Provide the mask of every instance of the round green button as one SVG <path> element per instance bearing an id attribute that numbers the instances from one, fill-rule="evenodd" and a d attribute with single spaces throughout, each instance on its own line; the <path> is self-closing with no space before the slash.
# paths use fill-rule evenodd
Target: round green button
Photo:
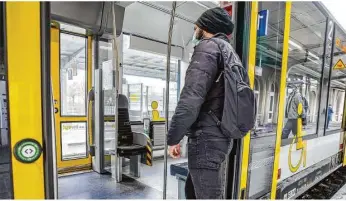
<path id="1" fill-rule="evenodd" d="M 25 139 L 20 141 L 15 145 L 14 150 L 14 152 L 15 158 L 19 161 L 23 163 L 32 163 L 39 159 L 40 155 L 41 157 L 42 149 L 40 143 L 33 139 Z"/>

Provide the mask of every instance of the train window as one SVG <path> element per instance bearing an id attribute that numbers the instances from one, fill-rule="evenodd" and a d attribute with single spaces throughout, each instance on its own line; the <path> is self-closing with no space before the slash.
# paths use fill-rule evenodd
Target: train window
<path id="1" fill-rule="evenodd" d="M 330 86 L 329 90 L 328 101 L 325 112 L 326 116 L 326 134 L 333 130 L 340 130 L 343 117 L 344 105 L 345 94 L 346 82 L 346 69 L 343 63 L 346 62 L 346 53 L 345 49 L 346 45 L 346 36 L 340 28 L 336 26 L 333 60 L 331 68 Z"/>
<path id="2" fill-rule="evenodd" d="M 129 99 L 129 103 L 130 121 L 141 121 L 143 117 L 151 117 L 151 113 L 152 109 L 151 104 L 154 100 L 158 102 L 158 110 L 160 114 L 160 117 L 164 117 L 165 98 L 166 72 L 165 74 L 166 64 L 166 56 L 154 53 L 136 50 L 137 49 L 131 49 L 130 44 L 131 36 L 125 34 L 123 37 L 123 87 L 123 92 Z M 177 80 L 178 60 L 173 58 L 171 60 L 171 75 L 169 105 L 169 116 L 171 117 L 174 113 L 177 102 Z"/>
<path id="3" fill-rule="evenodd" d="M 62 33 L 61 32 L 60 39 L 61 37 L 60 58 L 60 83 L 61 105 L 61 116 L 86 116 L 86 82 L 87 84 L 86 76 L 87 72 L 86 67 L 86 38 L 84 37 Z"/>
<path id="4" fill-rule="evenodd" d="M 63 122 L 65 123 L 61 123 L 61 141 L 62 152 L 61 154 L 62 160 L 69 160 L 73 159 L 86 158 L 87 156 L 87 143 L 86 141 L 87 137 L 86 122 Z"/>
<path id="5" fill-rule="evenodd" d="M 257 46 L 256 67 L 255 72 L 256 76 L 255 81 L 255 93 L 257 100 L 258 107 L 256 127 L 255 132 L 252 134 L 250 144 L 250 156 L 248 184 L 249 184 L 248 193 L 248 198 L 251 199 L 259 197 L 270 191 L 272 178 L 273 160 L 274 159 L 276 132 L 277 121 L 280 79 L 280 73 L 282 57 L 283 39 L 283 34 L 285 18 L 285 2 L 259 2 L 259 12 L 268 16 L 268 28 L 267 33 L 262 33 L 257 35 Z"/>
<path id="6" fill-rule="evenodd" d="M 289 38 L 287 76 L 286 100 L 284 110 L 284 114 L 285 118 L 284 123 L 284 127 L 282 133 L 282 139 L 293 138 L 297 132 L 297 121 L 298 117 L 297 108 L 298 104 L 301 104 L 303 108 L 303 118 L 305 118 L 307 123 L 302 128 L 305 135 L 317 134 L 318 109 L 319 98 L 324 99 L 327 97 L 319 96 L 321 89 L 320 85 L 322 72 L 322 63 L 324 39 L 326 28 L 326 18 L 312 2 L 292 2 L 291 19 Z M 326 85 L 327 83 L 323 81 L 323 85 Z"/>

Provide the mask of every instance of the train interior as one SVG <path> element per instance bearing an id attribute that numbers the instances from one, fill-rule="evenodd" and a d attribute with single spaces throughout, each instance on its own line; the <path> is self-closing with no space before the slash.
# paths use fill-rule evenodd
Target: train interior
<path id="1" fill-rule="evenodd" d="M 187 164 L 186 138 L 181 143 L 183 153 L 180 159 L 172 159 L 167 156 L 167 147 L 165 147 L 165 111 L 168 110 L 168 120 L 174 114 L 184 82 L 185 76 L 193 50 L 192 38 L 194 30 L 194 23 L 203 12 L 220 4 L 215 1 L 206 2 L 188 1 L 177 2 L 172 39 L 169 88 L 167 93 L 166 88 L 167 48 L 172 2 L 116 2 L 114 8 L 116 14 L 113 22 L 112 2 L 51 2 L 51 72 L 54 112 L 56 164 L 57 168 L 57 191 L 59 199 L 184 199 L 184 183 L 187 169 L 178 168 Z M 328 136 L 335 136 L 337 146 L 335 151 L 313 164 L 308 163 L 297 172 L 285 173 L 282 160 L 287 156 L 281 155 L 280 162 L 279 186 L 290 186 L 292 182 L 289 177 L 293 175 L 304 175 L 319 168 L 319 164 L 339 153 L 339 146 L 343 141 L 343 126 L 346 79 L 346 66 L 335 68 L 339 60 L 345 61 L 346 52 L 343 44 L 346 38 L 346 31 L 339 26 L 330 27 L 330 19 L 322 6 L 313 2 L 292 2 L 288 17 L 286 2 L 258 2 L 258 12 L 266 13 L 267 24 L 264 33 L 257 32 L 255 48 L 254 90 L 256 98 L 257 110 L 256 126 L 251 135 L 245 197 L 254 199 L 268 196 L 272 189 L 278 132 L 284 134 L 290 121 L 286 113 L 286 104 L 294 92 L 299 91 L 307 101 L 305 112 L 307 123 L 301 128 L 305 141 L 327 139 Z M 11 172 L 10 134 L 7 120 L 7 90 L 4 48 L 5 35 L 2 31 L 1 36 L 0 86 L 1 96 L 0 180 L 0 198 L 12 198 Z M 231 42 L 243 59 L 247 59 L 244 51 L 247 47 L 242 37 L 237 37 L 242 32 L 249 34 L 246 25 L 246 3 L 229 2 L 222 5 L 226 8 L 232 8 L 231 13 L 237 28 Z M 289 131 L 281 140 L 282 155 L 294 143 L 296 136 Z M 112 35 L 114 20 L 116 25 L 117 44 L 119 55 L 118 61 L 113 61 L 114 57 Z M 237 188 L 237 177 L 234 169 L 230 168 L 231 175 L 228 182 L 229 188 Z M 120 62 L 119 77 L 114 70 L 113 62 Z M 117 83 L 119 87 L 119 99 L 115 97 Z M 309 146 L 308 151 L 315 151 L 318 147 Z M 121 140 L 116 134 L 116 129 L 121 133 Z M 285 34 L 289 35 L 285 45 Z M 323 140 L 333 146 L 332 141 Z M 283 72 L 284 60 L 287 66 Z M 115 125 L 116 120 L 121 124 Z M 0 21 L 4 21 L 3 14 Z M 1 29 L 5 29 L 3 23 Z M 284 89 L 282 83 L 286 83 Z"/>

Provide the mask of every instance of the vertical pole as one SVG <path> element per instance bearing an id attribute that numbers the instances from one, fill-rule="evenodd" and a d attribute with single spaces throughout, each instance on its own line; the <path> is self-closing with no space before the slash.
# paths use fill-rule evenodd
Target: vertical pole
<path id="1" fill-rule="evenodd" d="M 44 154 L 45 165 L 44 170 L 45 176 L 45 199 L 53 199 L 57 198 L 57 186 L 56 158 L 54 147 L 55 147 L 54 132 L 52 129 L 52 124 L 54 118 L 54 114 L 52 111 L 52 96 L 51 73 L 50 46 L 51 42 L 50 33 L 51 20 L 50 13 L 50 2 L 40 2 L 41 38 L 41 78 L 42 82 L 41 86 L 42 102 L 42 123 L 43 141 L 43 145 L 45 150 Z"/>
<path id="2" fill-rule="evenodd" d="M 166 78 L 166 85 L 165 112 L 165 132 L 164 143 L 165 147 L 164 156 L 164 178 L 163 195 L 163 199 L 166 199 L 167 181 L 167 137 L 169 125 L 168 126 L 169 114 L 169 93 L 170 73 L 170 63 L 171 49 L 171 45 L 173 30 L 174 21 L 176 8 L 177 4 L 174 0 L 172 4 L 171 17 L 169 27 L 168 37 L 167 54 L 167 59 Z"/>
<path id="3" fill-rule="evenodd" d="M 117 44 L 117 33 L 116 25 L 115 8 L 115 4 L 116 3 L 112 2 L 112 14 L 113 34 L 112 46 L 113 56 L 112 62 L 113 66 L 113 69 L 115 73 L 115 95 L 116 99 L 115 104 L 115 143 L 114 147 L 115 153 L 115 169 L 116 181 L 120 183 L 120 176 L 121 173 L 118 167 L 118 163 L 120 162 L 118 159 L 117 151 L 118 139 L 118 101 L 119 81 L 119 56 Z"/>

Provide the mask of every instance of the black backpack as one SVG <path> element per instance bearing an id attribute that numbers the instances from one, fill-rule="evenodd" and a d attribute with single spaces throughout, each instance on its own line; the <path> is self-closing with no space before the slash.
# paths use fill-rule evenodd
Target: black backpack
<path id="1" fill-rule="evenodd" d="M 254 128 L 255 124 L 256 114 L 256 105 L 254 91 L 250 88 L 248 75 L 246 70 L 243 66 L 238 56 L 233 52 L 231 54 L 225 50 L 221 49 L 219 43 L 221 42 L 215 41 L 219 46 L 222 56 L 222 63 L 224 64 L 224 68 L 218 77 L 215 82 L 218 82 L 222 76 L 224 77 L 225 89 L 224 104 L 222 117 L 221 122 L 212 111 L 208 112 L 217 123 L 224 135 L 232 139 L 239 139 L 245 136 L 250 130 Z M 226 42 L 222 41 L 222 43 L 229 47 L 223 49 L 226 49 L 231 51 L 234 51 L 230 44 Z"/>

